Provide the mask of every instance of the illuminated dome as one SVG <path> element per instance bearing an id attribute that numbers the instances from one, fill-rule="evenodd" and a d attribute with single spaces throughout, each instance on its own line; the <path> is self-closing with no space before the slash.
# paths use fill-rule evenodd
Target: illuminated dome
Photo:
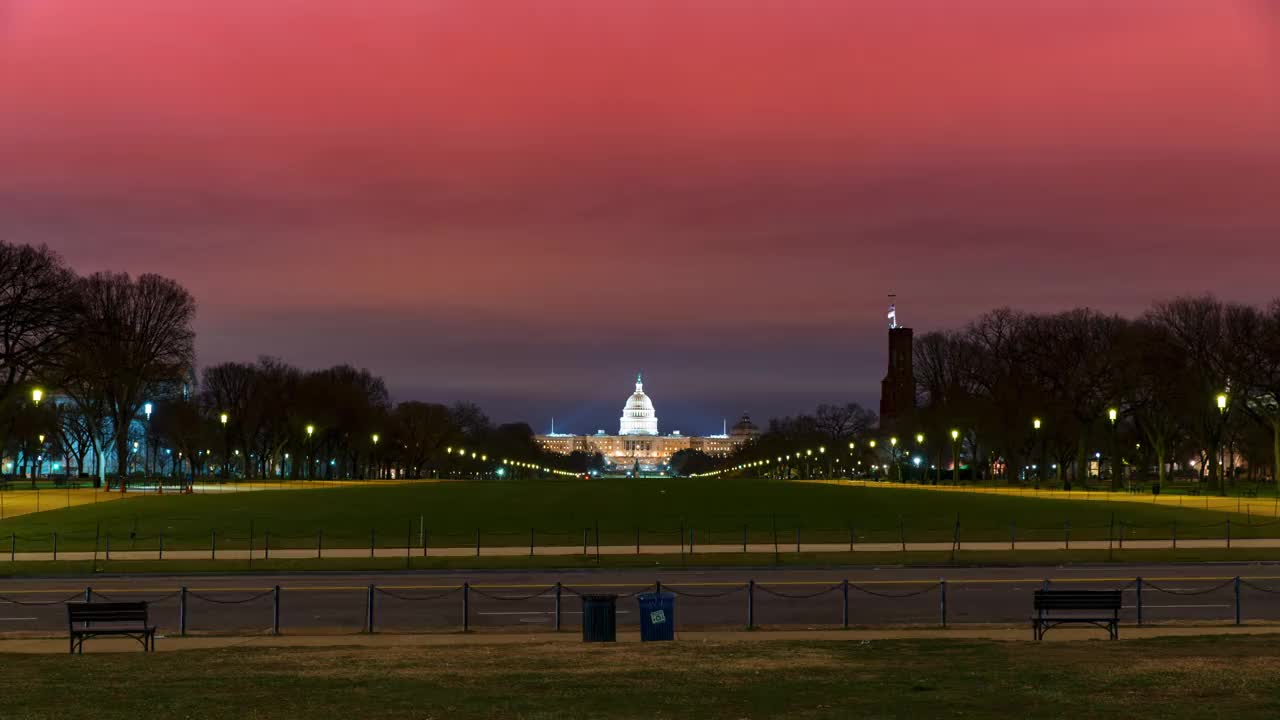
<path id="1" fill-rule="evenodd" d="M 624 407 L 620 421 L 620 428 L 619 435 L 657 435 L 658 431 L 656 414 L 653 403 L 643 390 L 642 376 L 638 373 L 634 392 L 628 399 Z"/>

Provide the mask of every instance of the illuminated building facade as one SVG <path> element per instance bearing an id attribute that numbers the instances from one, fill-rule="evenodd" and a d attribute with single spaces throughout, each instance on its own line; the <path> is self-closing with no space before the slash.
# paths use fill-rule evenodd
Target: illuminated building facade
<path id="1" fill-rule="evenodd" d="M 642 472 L 657 473 L 664 472 L 671 457 L 680 450 L 698 450 L 715 457 L 728 456 L 743 444 L 758 436 L 760 431 L 745 413 L 732 429 L 718 435 L 699 436 L 683 435 L 678 430 L 664 436 L 659 433 L 657 415 L 653 402 L 644 391 L 642 376 L 637 376 L 634 390 L 625 403 L 620 419 L 618 434 L 610 435 L 600 429 L 595 435 L 583 435 L 553 432 L 537 436 L 537 441 L 548 451 L 566 455 L 576 452 L 602 455 L 608 464 L 618 472 L 634 471 L 637 467 Z"/>

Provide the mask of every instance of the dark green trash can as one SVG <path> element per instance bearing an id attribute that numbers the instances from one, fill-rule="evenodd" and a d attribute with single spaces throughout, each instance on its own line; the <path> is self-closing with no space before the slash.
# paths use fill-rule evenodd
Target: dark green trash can
<path id="1" fill-rule="evenodd" d="M 616 605 L 617 595 L 584 595 L 582 598 L 583 612 L 582 629 L 584 642 L 616 642 Z"/>

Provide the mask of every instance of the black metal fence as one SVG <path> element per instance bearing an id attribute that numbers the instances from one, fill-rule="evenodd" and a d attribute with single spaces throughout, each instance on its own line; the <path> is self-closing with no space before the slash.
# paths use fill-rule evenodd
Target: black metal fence
<path id="1" fill-rule="evenodd" d="M 129 588 L 19 591 L 0 596 L 0 603 L 13 609 L 4 630 L 55 632 L 67 628 L 63 603 L 75 601 L 148 601 L 153 621 L 167 634 L 302 634 L 463 631 L 519 627 L 557 631 L 580 624 L 579 596 L 609 592 L 619 595 L 619 626 L 638 625 L 638 612 L 628 602 L 640 593 L 659 591 L 675 593 L 677 629 L 784 627 L 838 628 L 899 626 L 1018 625 L 1029 621 L 1032 590 L 1062 585 L 1123 591 L 1122 621 L 1134 625 L 1185 622 L 1224 624 L 1280 621 L 1280 587 L 1269 584 L 1280 578 L 1232 577 L 1208 579 L 1133 579 L 1121 584 L 1115 579 L 1073 579 L 1032 581 L 918 580 L 706 583 L 698 582 L 571 586 L 560 582 L 544 586 L 462 584 L 454 585 L 388 585 L 180 588 L 165 590 Z"/>

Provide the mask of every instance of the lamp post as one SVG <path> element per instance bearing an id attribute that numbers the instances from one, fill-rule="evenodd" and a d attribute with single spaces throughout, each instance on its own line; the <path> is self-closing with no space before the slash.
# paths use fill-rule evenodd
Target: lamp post
<path id="1" fill-rule="evenodd" d="M 38 388 L 34 388 L 31 393 L 31 397 L 34 408 L 38 408 L 44 394 L 42 389 Z M 35 463 L 24 455 L 23 461 L 24 471 L 27 465 L 30 465 L 32 469 L 31 480 L 33 489 L 35 486 L 35 476 L 37 472 L 35 467 Z M 38 422 L 38 417 L 34 418 Z"/>
<path id="2" fill-rule="evenodd" d="M 373 450 L 371 453 L 371 461 L 373 465 L 373 479 L 377 479 L 379 472 L 377 464 L 376 452 L 380 437 L 378 433 L 373 433 L 371 437 L 373 446 Z"/>
<path id="3" fill-rule="evenodd" d="M 894 467 L 899 484 L 903 482 L 901 466 L 898 461 L 897 452 L 898 438 L 895 436 L 891 436 L 890 440 L 891 450 L 891 461 Z"/>
<path id="4" fill-rule="evenodd" d="M 1219 431 L 1219 439 L 1226 433 L 1222 432 L 1225 427 L 1226 418 L 1229 402 L 1229 396 L 1224 391 L 1216 396 L 1216 404 L 1219 411 L 1220 420 Z M 1225 494 L 1226 490 L 1225 475 L 1225 452 L 1222 451 L 1221 440 L 1219 440 L 1219 447 L 1215 453 L 1215 460 L 1218 466 L 1218 480 L 1220 492 Z M 1216 457 L 1221 454 L 1224 457 Z"/>
<path id="5" fill-rule="evenodd" d="M 1112 448 L 1113 454 L 1112 463 L 1113 467 L 1112 472 L 1112 485 L 1113 489 L 1118 489 L 1122 481 L 1120 465 L 1117 422 L 1118 418 L 1118 409 L 1114 407 L 1108 409 L 1107 413 L 1112 430 Z"/>
<path id="6" fill-rule="evenodd" d="M 307 436 L 307 460 L 304 478 L 309 480 L 312 470 L 312 463 L 313 455 L 312 438 L 315 429 L 313 425 L 309 424 L 304 428 Z"/>
<path id="7" fill-rule="evenodd" d="M 952 429 L 950 433 L 953 443 L 953 485 L 959 485 L 959 445 L 960 431 L 957 429 Z"/>
<path id="8" fill-rule="evenodd" d="M 1042 479 L 1042 468 L 1044 464 L 1044 446 L 1042 437 L 1040 431 L 1042 427 L 1042 422 L 1039 417 L 1035 417 L 1032 421 L 1034 439 L 1034 443 L 1040 451 L 1040 461 L 1036 468 L 1035 477 L 1035 485 L 1038 490 Z"/>
<path id="9" fill-rule="evenodd" d="M 924 457 L 928 458 L 926 453 L 923 446 L 924 445 L 925 437 L 923 433 L 915 433 L 915 441 L 918 452 L 925 452 Z M 921 484 L 927 484 L 928 479 L 927 474 L 927 468 L 925 468 L 919 463 L 915 463 L 918 468 L 921 468 Z"/>
<path id="10" fill-rule="evenodd" d="M 152 444 L 151 435 L 151 418 L 153 410 L 153 403 L 147 402 L 143 407 L 145 418 L 144 438 L 146 441 L 146 445 L 144 457 L 144 477 L 150 478 L 150 456 Z"/>

